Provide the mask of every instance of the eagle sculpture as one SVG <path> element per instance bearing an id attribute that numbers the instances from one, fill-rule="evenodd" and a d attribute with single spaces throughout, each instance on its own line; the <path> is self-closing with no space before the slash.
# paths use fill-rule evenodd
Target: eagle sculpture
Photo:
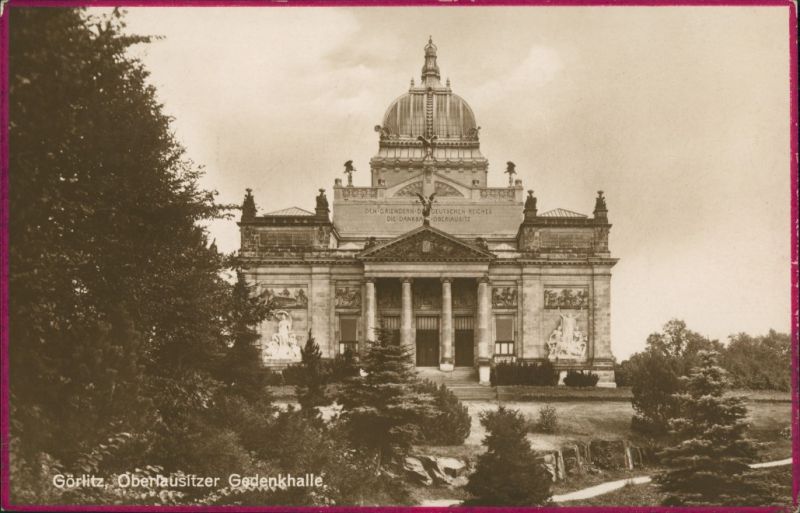
<path id="1" fill-rule="evenodd" d="M 424 224 L 429 224 L 429 218 L 431 211 L 432 206 L 434 202 L 434 197 L 436 196 L 436 192 L 434 192 L 426 199 L 421 193 L 416 193 L 423 207 L 422 211 L 423 219 Z"/>

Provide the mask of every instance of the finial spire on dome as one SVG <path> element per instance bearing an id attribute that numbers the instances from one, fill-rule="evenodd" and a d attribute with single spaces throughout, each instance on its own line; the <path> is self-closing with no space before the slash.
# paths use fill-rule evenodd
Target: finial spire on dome
<path id="1" fill-rule="evenodd" d="M 432 40 L 432 36 L 429 36 L 428 44 L 425 47 L 425 63 L 422 69 L 421 82 L 423 86 L 440 86 L 440 75 L 437 63 L 437 49 Z"/>

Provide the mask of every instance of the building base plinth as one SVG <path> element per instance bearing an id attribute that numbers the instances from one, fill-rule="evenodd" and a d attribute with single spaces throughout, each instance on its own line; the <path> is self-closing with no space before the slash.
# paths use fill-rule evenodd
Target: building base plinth
<path id="1" fill-rule="evenodd" d="M 479 372 L 479 384 L 484 385 L 490 385 L 490 367 L 487 363 L 487 365 L 480 365 L 478 370 Z"/>

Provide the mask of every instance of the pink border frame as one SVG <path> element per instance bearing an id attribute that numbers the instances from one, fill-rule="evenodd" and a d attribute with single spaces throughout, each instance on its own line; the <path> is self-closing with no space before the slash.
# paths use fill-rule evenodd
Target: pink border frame
<path id="1" fill-rule="evenodd" d="M 2 509 L 16 511 L 172 511 L 176 512 L 215 511 L 262 511 L 266 512 L 293 511 L 299 512 L 324 511 L 340 512 L 357 510 L 366 512 L 391 511 L 395 512 L 440 511 L 454 511 L 448 508 L 430 507 L 300 507 L 176 506 L 138 506 L 14 505 L 10 503 L 9 460 L 9 423 L 8 300 L 8 218 L 8 105 L 8 10 L 17 6 L 40 7 L 122 6 L 129 7 L 204 7 L 237 6 L 268 7 L 382 6 L 387 7 L 415 6 L 423 7 L 518 6 L 644 6 L 649 7 L 672 6 L 741 6 L 787 8 L 790 52 L 790 120 L 791 246 L 792 371 L 792 448 L 793 470 L 792 498 L 795 511 L 798 507 L 800 452 L 800 393 L 798 332 L 798 230 L 800 226 L 798 222 L 798 90 L 797 5 L 791 0 L 590 0 L 380 0 L 373 2 L 366 0 L 207 0 L 9 0 L 0 19 L 0 176 L 0 353 L 2 357 L 0 410 L 2 414 L 0 425 L 2 436 L 0 490 Z M 561 513 L 622 511 L 628 513 L 664 512 L 677 513 L 696 511 L 754 512 L 785 511 L 784 507 L 718 507 L 690 508 L 609 506 L 600 507 L 512 508 L 504 507 L 460 508 L 459 511 L 556 511 Z"/>

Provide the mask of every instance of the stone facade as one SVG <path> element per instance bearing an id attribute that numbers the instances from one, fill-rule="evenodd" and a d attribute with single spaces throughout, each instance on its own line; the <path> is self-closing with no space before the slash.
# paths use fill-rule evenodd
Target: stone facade
<path id="1" fill-rule="evenodd" d="M 608 211 L 602 191 L 598 192 L 592 217 L 562 209 L 539 213 L 533 190 L 526 194 L 511 162 L 507 164 L 508 187 L 486 187 L 488 163 L 480 152 L 479 129 L 469 105 L 440 82 L 435 45 L 426 45 L 422 80 L 389 106 L 382 124 L 377 126 L 379 151 L 371 161 L 371 187 L 355 187 L 338 179 L 333 187 L 332 210 L 321 188 L 314 212 L 297 207 L 258 215 L 250 190 L 246 196 L 240 225 L 241 251 L 247 278 L 280 314 L 261 326 L 266 365 L 282 366 L 292 361 L 291 343 L 303 344 L 310 332 L 329 359 L 346 350 L 358 351 L 382 326 L 413 350 L 418 366 L 438 366 L 444 373 L 461 366 L 476 367 L 480 382 L 488 382 L 490 366 L 499 361 L 551 361 L 564 373 L 571 369 L 590 370 L 601 375 L 600 385 L 613 386 L 613 357 L 611 351 L 610 296 L 611 270 L 617 261 L 610 256 Z M 353 173 L 352 162 L 346 163 L 346 172 Z"/>

